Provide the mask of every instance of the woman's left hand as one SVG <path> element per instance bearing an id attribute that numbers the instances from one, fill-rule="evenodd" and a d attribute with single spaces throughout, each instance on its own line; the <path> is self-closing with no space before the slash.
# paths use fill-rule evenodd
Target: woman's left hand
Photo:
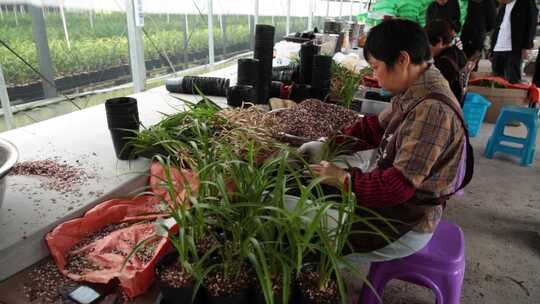
<path id="1" fill-rule="evenodd" d="M 346 179 L 350 178 L 350 174 L 346 171 L 340 168 L 334 164 L 326 161 L 322 161 L 318 164 L 314 165 L 310 165 L 311 170 L 318 176 L 327 178 L 322 181 L 323 185 L 324 184 L 335 187 L 339 187 L 343 186 Z"/>

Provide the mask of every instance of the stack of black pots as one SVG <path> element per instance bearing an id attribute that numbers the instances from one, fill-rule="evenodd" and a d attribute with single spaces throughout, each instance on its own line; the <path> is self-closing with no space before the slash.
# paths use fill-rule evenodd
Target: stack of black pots
<path id="1" fill-rule="evenodd" d="M 259 72 L 259 67 L 260 63 L 258 59 L 244 58 L 238 60 L 237 65 L 237 86 L 252 86 L 256 97 L 257 95 L 257 91 Z"/>
<path id="2" fill-rule="evenodd" d="M 307 42 L 302 44 L 299 54 L 300 58 L 300 83 L 312 85 L 312 76 L 313 60 L 314 56 L 318 54 L 319 50 L 319 46 L 313 44 L 313 42 Z"/>
<path id="3" fill-rule="evenodd" d="M 271 86 L 270 93 L 270 97 L 275 97 L 284 99 L 288 99 L 292 100 L 296 102 L 301 102 L 307 99 L 311 98 L 311 86 L 303 84 L 289 84 L 292 88 L 288 89 L 284 87 L 288 85 L 279 81 L 272 81 Z"/>
<path id="4" fill-rule="evenodd" d="M 269 92 L 272 79 L 272 66 L 274 42 L 275 27 L 269 25 L 265 25 L 257 24 L 255 30 L 254 58 L 259 60 L 259 73 L 256 91 L 257 93 L 257 104 L 267 104 L 269 97 Z"/>
<path id="5" fill-rule="evenodd" d="M 332 57 L 323 55 L 316 55 L 313 62 L 312 85 L 312 97 L 322 100 L 326 99 L 330 92 L 331 78 L 331 73 Z"/>
<path id="6" fill-rule="evenodd" d="M 342 29 L 341 27 L 341 23 L 334 20 L 328 20 L 324 22 L 324 33 L 337 34 L 339 34 L 340 33 Z"/>
<path id="7" fill-rule="evenodd" d="M 196 88 L 203 94 L 213 96 L 221 96 L 226 97 L 229 84 L 229 79 L 225 78 L 210 77 L 188 76 L 176 78 L 174 79 L 170 79 L 166 81 L 166 89 L 170 92 L 174 93 L 195 94 L 199 93 Z"/>
<path id="8" fill-rule="evenodd" d="M 290 84 L 294 81 L 296 83 L 300 81 L 299 70 L 300 70 L 300 66 L 296 64 L 289 64 L 291 65 L 277 67 L 273 67 L 272 70 L 272 81 L 278 81 L 282 82 L 286 84 Z"/>
<path id="9" fill-rule="evenodd" d="M 119 160 L 127 160 L 134 157 L 133 148 L 129 144 L 130 138 L 135 137 L 140 125 L 137 101 L 136 99 L 128 97 L 120 97 L 107 100 L 105 104 L 106 113 L 108 126 L 110 131 L 116 155 Z"/>
<path id="10" fill-rule="evenodd" d="M 283 98 L 282 95 L 282 88 L 286 84 L 280 81 L 272 81 L 271 84 L 270 91 L 270 95 L 268 95 L 272 98 L 274 97 L 279 98 Z"/>
<path id="11" fill-rule="evenodd" d="M 227 104 L 232 107 L 241 107 L 244 102 L 251 103 L 255 103 L 256 99 L 256 92 L 254 87 L 250 85 L 237 85 L 229 88 L 227 95 Z"/>
<path id="12" fill-rule="evenodd" d="M 290 99 L 296 102 L 301 102 L 307 99 L 311 98 L 311 92 L 312 88 L 310 85 L 302 84 L 295 84 L 293 89 L 291 93 Z"/>

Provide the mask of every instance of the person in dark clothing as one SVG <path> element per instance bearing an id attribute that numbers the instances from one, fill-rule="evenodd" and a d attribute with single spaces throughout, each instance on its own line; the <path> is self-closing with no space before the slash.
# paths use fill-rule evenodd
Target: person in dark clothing
<path id="1" fill-rule="evenodd" d="M 461 24 L 460 19 L 461 15 L 458 0 L 436 0 L 428 6 L 426 14 L 426 25 L 433 21 L 437 19 L 442 19 L 447 21 L 451 25 L 453 30 L 458 34 L 461 30 Z"/>
<path id="2" fill-rule="evenodd" d="M 467 15 L 461 33 L 461 40 L 463 44 L 463 50 L 468 58 L 473 57 L 477 52 L 481 52 L 484 47 L 484 44 L 486 33 L 492 31 L 495 25 L 495 18 L 496 10 L 494 0 L 469 0 L 468 2 Z"/>
<path id="3" fill-rule="evenodd" d="M 511 83 L 517 83 L 521 82 L 521 67 L 523 59 L 527 59 L 528 51 L 533 48 L 533 42 L 536 34 L 536 30 L 538 11 L 535 1 L 531 0 L 497 0 L 501 4 L 496 19 L 496 26 L 491 38 L 492 64 L 493 74 L 504 78 Z"/>
<path id="4" fill-rule="evenodd" d="M 444 77 L 449 83 L 450 87 L 456 98 L 462 105 L 463 101 L 463 85 L 460 81 L 460 73 L 466 64 L 466 58 L 464 52 L 455 46 L 452 42 L 454 38 L 454 33 L 450 25 L 447 21 L 440 19 L 436 19 L 428 24 L 425 29 L 429 40 L 432 57 L 434 58 L 434 64 L 440 71 Z"/>

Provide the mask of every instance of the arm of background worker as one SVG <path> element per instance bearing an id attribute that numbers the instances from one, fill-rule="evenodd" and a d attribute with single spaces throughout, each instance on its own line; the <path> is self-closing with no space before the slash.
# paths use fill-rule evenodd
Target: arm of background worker
<path id="1" fill-rule="evenodd" d="M 486 32 L 489 32 L 493 30 L 495 26 L 496 18 L 496 9 L 495 5 L 494 0 L 486 0 L 482 2 L 484 5 L 485 19 L 486 25 L 485 23 Z"/>
<path id="2" fill-rule="evenodd" d="M 359 120 L 353 125 L 347 128 L 344 128 L 341 133 L 346 136 L 349 136 L 357 139 L 357 143 L 354 145 L 353 149 L 357 151 L 377 148 L 380 144 L 382 137 L 384 133 L 384 129 L 380 125 L 378 116 L 366 116 Z M 343 142 L 347 139 L 343 138 L 339 140 Z"/>
<path id="3" fill-rule="evenodd" d="M 353 168 L 350 172 L 351 176 L 350 181 L 352 190 L 355 194 L 360 205 L 372 208 L 381 208 L 395 206 L 410 200 L 417 191 L 405 178 L 400 171 L 392 167 L 384 170 L 376 169 L 364 174 L 359 168 Z M 349 187 L 346 183 L 345 187 Z"/>
<path id="4" fill-rule="evenodd" d="M 536 36 L 536 31 L 538 19 L 538 10 L 536 4 L 534 0 L 529 0 L 529 7 L 527 19 L 527 26 L 525 30 L 524 35 L 526 35 L 525 44 L 522 48 L 522 49 L 526 49 L 528 50 L 533 48 L 534 46 L 534 40 Z"/>
<path id="5" fill-rule="evenodd" d="M 439 101 L 433 100 L 426 100 L 408 114 L 399 132 L 393 136 L 397 136 L 396 143 L 398 149 L 395 156 L 393 166 L 401 172 L 406 179 L 418 190 L 429 175 L 430 176 L 433 167 L 437 161 L 445 151 L 454 135 L 455 122 L 453 110 Z"/>

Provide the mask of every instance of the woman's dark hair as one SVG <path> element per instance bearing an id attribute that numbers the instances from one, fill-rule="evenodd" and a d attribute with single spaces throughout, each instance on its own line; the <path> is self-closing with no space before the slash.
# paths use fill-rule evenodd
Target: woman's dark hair
<path id="1" fill-rule="evenodd" d="M 430 43 L 433 47 L 434 46 L 441 42 L 446 45 L 452 42 L 454 38 L 454 35 L 452 27 L 448 21 L 441 19 L 435 19 L 428 24 L 425 29 L 427 35 Z"/>
<path id="2" fill-rule="evenodd" d="M 427 37 L 423 29 L 415 22 L 403 19 L 389 19 L 374 27 L 369 31 L 363 52 L 366 59 L 370 56 L 385 63 L 389 69 L 393 68 L 401 52 L 407 52 L 409 55 L 413 64 L 421 64 L 431 59 L 431 54 Z"/>

